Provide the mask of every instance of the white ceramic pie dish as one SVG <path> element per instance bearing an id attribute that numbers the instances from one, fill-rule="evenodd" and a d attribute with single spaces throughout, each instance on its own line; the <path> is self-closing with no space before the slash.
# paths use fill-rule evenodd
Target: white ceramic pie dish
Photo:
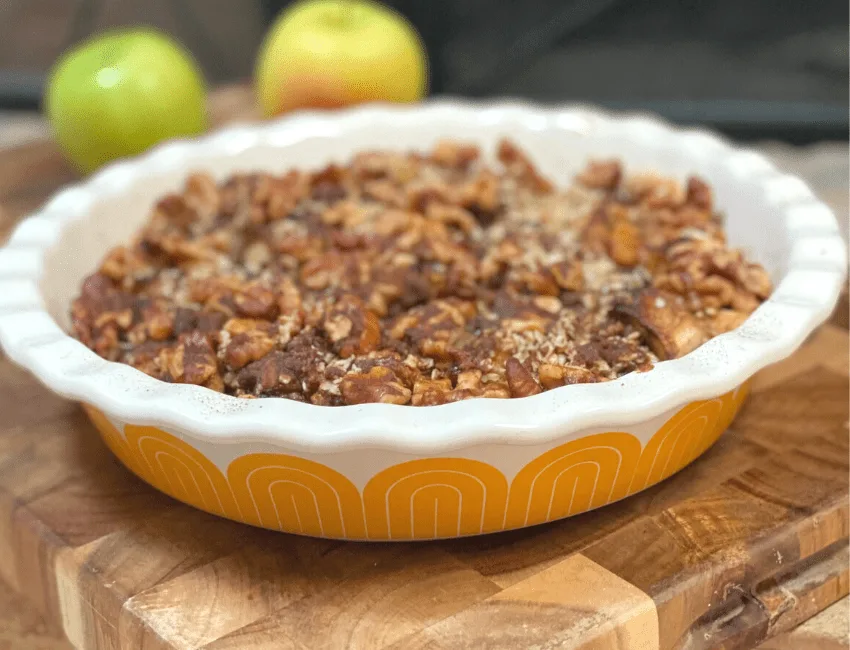
<path id="1" fill-rule="evenodd" d="M 616 500 L 662 479 L 690 462 L 720 435 L 739 407 L 745 383 L 756 371 L 791 354 L 834 309 L 845 276 L 846 249 L 833 214 L 800 180 L 777 171 L 762 155 L 734 147 L 708 132 L 675 129 L 649 117 L 612 115 L 582 107 L 543 108 L 516 102 L 477 104 L 441 100 L 412 107 L 369 106 L 327 114 L 302 113 L 271 123 L 234 127 L 197 140 L 170 142 L 134 160 L 113 164 L 80 184 L 63 190 L 17 228 L 0 255 L 0 343 L 8 355 L 59 394 L 86 404 L 108 443 L 131 469 L 162 490 L 204 509 L 262 526 L 331 537 L 382 539 L 443 537 L 492 531 L 551 520 Z M 93 271 L 108 248 L 131 238 L 157 197 L 180 186 L 190 170 L 205 169 L 220 177 L 237 170 L 315 167 L 366 148 L 425 148 L 444 137 L 476 141 L 489 151 L 506 134 L 517 142 L 555 183 L 567 183 L 589 157 L 621 157 L 629 170 L 650 169 L 681 178 L 695 172 L 712 184 L 731 241 L 767 267 L 776 285 L 775 293 L 738 329 L 713 339 L 689 355 L 609 383 L 569 386 L 518 400 L 469 400 L 430 408 L 387 405 L 321 407 L 280 399 L 241 400 L 194 386 L 162 383 L 124 364 L 106 362 L 66 333 L 68 307 L 84 276 Z M 606 470 L 606 462 L 587 449 L 613 449 L 617 468 Z M 390 494 L 410 478 L 415 484 L 402 497 Z M 538 479 L 554 472 L 547 488 Z M 629 436 L 616 442 L 599 436 Z"/>

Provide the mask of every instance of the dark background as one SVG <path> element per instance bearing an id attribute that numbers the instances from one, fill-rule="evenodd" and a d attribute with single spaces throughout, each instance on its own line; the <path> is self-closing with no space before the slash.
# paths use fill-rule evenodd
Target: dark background
<path id="1" fill-rule="evenodd" d="M 431 92 L 475 97 L 518 96 L 547 102 L 582 101 L 623 109 L 651 110 L 677 122 L 705 124 L 744 139 L 776 138 L 795 143 L 848 139 L 848 4 L 846 0 L 554 0 L 386 0 L 415 23 L 427 44 L 432 69 Z M 246 80 L 264 29 L 288 1 L 282 0 L 63 0 L 0 0 L 0 109 L 37 107 L 44 72 L 62 49 L 103 28 L 146 21 L 172 32 L 196 54 L 212 82 Z M 20 49 L 50 40 L 44 34 L 20 32 L 50 23 L 57 35 L 34 63 L 21 58 Z M 37 22 L 18 24 L 36 9 L 41 12 Z M 6 64 L 3 57 L 4 16 L 7 47 Z M 9 45 L 17 37 L 23 45 Z"/>
<path id="2" fill-rule="evenodd" d="M 528 3 L 487 0 L 396 0 L 393 4 L 420 26 L 434 61 L 434 91 L 476 96 L 515 95 L 548 101 L 573 100 L 607 104 L 617 108 L 651 109 L 677 121 L 709 123 L 737 137 L 777 137 L 794 141 L 847 137 L 848 74 L 847 1 L 782 2 L 774 0 L 538 0 Z"/>

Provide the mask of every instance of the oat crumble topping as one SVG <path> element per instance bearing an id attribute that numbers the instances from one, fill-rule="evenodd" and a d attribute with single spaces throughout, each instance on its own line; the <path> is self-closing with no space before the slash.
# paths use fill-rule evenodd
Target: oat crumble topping
<path id="1" fill-rule="evenodd" d="M 220 184 L 204 173 L 192 174 L 181 193 L 162 197 L 134 242 L 111 250 L 97 272 L 87 278 L 71 308 L 74 335 L 105 359 L 127 363 L 162 381 L 194 384 L 241 397 L 281 397 L 328 406 L 374 402 L 431 406 L 474 397 L 523 397 L 568 384 L 608 381 L 634 371 L 648 371 L 656 361 L 683 356 L 712 337 L 736 327 L 771 293 L 766 271 L 728 246 L 708 185 L 694 177 L 684 185 L 652 174 L 625 176 L 618 161 L 592 161 L 571 186 L 561 190 L 539 174 L 525 153 L 508 140 L 498 144 L 498 165 L 488 165 L 474 145 L 445 141 L 426 154 L 373 151 L 357 154 L 347 166 L 332 165 L 315 173 L 295 170 L 278 176 L 264 173 L 235 175 Z"/>

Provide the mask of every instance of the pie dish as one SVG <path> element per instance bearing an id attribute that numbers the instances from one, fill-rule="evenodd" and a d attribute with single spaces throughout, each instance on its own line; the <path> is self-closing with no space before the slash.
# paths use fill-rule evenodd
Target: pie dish
<path id="1" fill-rule="evenodd" d="M 757 153 L 736 149 L 706 132 L 676 130 L 647 117 L 612 116 L 586 108 L 546 109 L 512 102 L 481 105 L 441 101 L 410 108 L 371 106 L 330 114 L 301 114 L 270 124 L 235 127 L 192 142 L 171 142 L 140 158 L 110 166 L 81 185 L 64 190 L 18 228 L 0 255 L 0 342 L 11 357 L 60 394 L 82 402 L 113 452 L 134 472 L 159 489 L 199 508 L 247 523 L 290 532 L 337 538 L 382 540 L 442 538 L 485 533 L 551 521 L 610 503 L 658 482 L 695 460 L 727 428 L 746 394 L 747 381 L 757 370 L 790 354 L 833 309 L 845 276 L 846 254 L 833 214 L 797 179 L 781 174 Z M 180 188 L 191 171 L 202 167 L 219 179 L 246 168 L 279 174 L 291 167 L 316 168 L 367 149 L 427 149 L 443 138 L 472 141 L 489 150 L 506 134 L 517 142 L 548 176 L 563 184 L 591 158 L 621 158 L 629 169 L 650 169 L 680 178 L 696 172 L 714 189 L 730 241 L 768 270 L 776 290 L 740 326 L 713 338 L 683 357 L 657 362 L 650 372 L 632 372 L 606 382 L 568 385 L 518 399 L 472 399 L 415 408 L 382 402 L 331 407 L 275 397 L 246 400 L 192 385 L 161 382 L 125 364 L 106 361 L 70 336 L 67 313 L 80 285 L 112 246 L 130 240 L 157 198 Z"/>

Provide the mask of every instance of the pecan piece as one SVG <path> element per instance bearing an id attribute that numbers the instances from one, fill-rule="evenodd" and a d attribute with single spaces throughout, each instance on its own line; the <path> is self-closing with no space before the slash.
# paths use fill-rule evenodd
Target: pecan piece
<path id="1" fill-rule="evenodd" d="M 301 282 L 308 288 L 314 290 L 322 290 L 332 285 L 340 285 L 346 270 L 343 257 L 338 253 L 330 252 L 312 258 L 303 265 L 300 274 Z"/>
<path id="2" fill-rule="evenodd" d="M 181 228 L 189 227 L 198 217 L 197 213 L 187 202 L 183 196 L 176 194 L 169 194 L 158 201 L 154 209 L 154 214 L 163 217 L 171 223 Z"/>
<path id="3" fill-rule="evenodd" d="M 560 288 L 566 291 L 577 292 L 582 290 L 584 286 L 584 278 L 582 266 L 579 261 L 562 261 L 549 267 L 549 271 L 552 275 Z"/>
<path id="4" fill-rule="evenodd" d="M 535 380 L 530 371 L 515 357 L 510 357 L 505 364 L 506 376 L 508 385 L 512 397 L 525 397 L 537 394 L 542 392 L 542 388 Z"/>
<path id="5" fill-rule="evenodd" d="M 224 350 L 223 359 L 230 368 L 236 370 L 241 369 L 249 363 L 257 360 L 269 353 L 275 347 L 275 342 L 267 328 L 257 328 L 243 331 L 232 337 Z"/>
<path id="6" fill-rule="evenodd" d="M 141 318 L 142 326 L 148 338 L 152 340 L 159 341 L 166 340 L 172 336 L 174 324 L 174 314 L 169 311 L 167 303 L 160 300 L 155 300 L 142 307 L 141 312 Z"/>
<path id="7" fill-rule="evenodd" d="M 687 182 L 686 191 L 686 198 L 687 202 L 700 208 L 707 211 L 711 211 L 713 207 L 713 198 L 711 189 L 707 184 L 697 177 L 690 177 Z"/>
<path id="8" fill-rule="evenodd" d="M 95 319 L 94 324 L 96 328 L 101 328 L 109 323 L 113 323 L 122 330 L 126 330 L 131 326 L 133 319 L 133 310 L 129 308 L 116 312 L 107 311 L 102 313 Z"/>
<path id="9" fill-rule="evenodd" d="M 301 386 L 297 370 L 283 351 L 276 350 L 249 364 L 239 371 L 236 378 L 236 382 L 240 389 L 256 395 L 267 394 L 285 394 L 299 390 Z"/>
<path id="10" fill-rule="evenodd" d="M 230 318 L 222 326 L 223 330 L 233 337 L 237 336 L 244 333 L 259 332 L 271 336 L 273 332 L 273 328 L 269 322 L 260 319 L 240 318 Z"/>
<path id="11" fill-rule="evenodd" d="M 764 300 L 769 296 L 772 290 L 772 283 L 768 274 L 764 268 L 757 265 L 742 263 L 743 268 L 739 275 L 741 278 L 741 284 L 744 289 L 758 298 Z"/>
<path id="12" fill-rule="evenodd" d="M 522 182 L 526 184 L 535 192 L 544 193 L 552 191 L 553 187 L 552 183 L 541 175 L 525 153 L 512 142 L 503 138 L 498 145 L 497 154 L 498 158 L 503 164 L 508 172 Z"/>
<path id="13" fill-rule="evenodd" d="M 309 188 L 309 179 L 304 173 L 292 171 L 282 177 L 274 179 L 270 187 L 266 207 L 269 219 L 278 220 L 288 216 L 295 208 L 300 200 L 308 194 Z"/>
<path id="14" fill-rule="evenodd" d="M 212 346 L 205 336 L 198 331 L 187 335 L 181 344 L 183 371 L 181 381 L 185 383 L 203 385 L 210 381 L 217 372 L 217 359 L 216 354 Z"/>
<path id="15" fill-rule="evenodd" d="M 253 283 L 243 288 L 233 295 L 233 301 L 237 310 L 240 314 L 249 318 L 265 319 L 270 320 L 275 318 L 278 312 L 277 297 L 273 291 L 267 287 L 257 283 Z"/>
<path id="16" fill-rule="evenodd" d="M 213 216 L 218 213 L 221 203 L 219 190 L 213 177 L 206 173 L 192 173 L 186 180 L 184 195 L 186 203 L 198 214 L 208 218 Z"/>
<path id="17" fill-rule="evenodd" d="M 464 185 L 460 190 L 459 203 L 473 214 L 481 225 L 486 226 L 492 224 L 501 205 L 499 178 L 491 171 L 484 169 L 479 172 L 476 178 Z"/>
<path id="18" fill-rule="evenodd" d="M 676 304 L 672 298 L 654 289 L 647 289 L 641 293 L 635 304 L 626 305 L 622 304 L 615 307 L 614 313 L 643 332 L 650 348 L 658 358 L 663 360 L 681 357 L 703 344 L 707 339 L 706 333 L 700 326 L 699 322 L 687 311 Z"/>
<path id="19" fill-rule="evenodd" d="M 737 311 L 733 309 L 719 309 L 709 322 L 713 337 L 735 329 L 745 322 L 749 314 L 746 312 Z"/>
<path id="20" fill-rule="evenodd" d="M 560 366 L 552 364 L 541 364 L 538 372 L 540 384 L 547 390 L 567 385 L 583 383 L 595 383 L 599 380 L 596 375 L 585 368 L 574 366 Z"/>
<path id="21" fill-rule="evenodd" d="M 483 371 L 476 369 L 462 371 L 457 377 L 456 388 L 458 390 L 470 391 L 472 393 L 480 391 Z"/>
<path id="22" fill-rule="evenodd" d="M 619 266 L 633 267 L 639 262 L 640 242 L 639 231 L 635 225 L 625 220 L 620 220 L 615 223 L 611 232 L 610 249 L 610 256 Z"/>
<path id="23" fill-rule="evenodd" d="M 411 398 L 411 390 L 404 386 L 397 377 L 389 368 L 382 366 L 374 366 L 366 373 L 356 373 L 347 375 L 341 379 L 339 387 L 346 405 L 372 403 L 407 404 Z"/>
<path id="24" fill-rule="evenodd" d="M 278 288 L 279 292 L 278 308 L 282 315 L 300 312 L 302 308 L 302 297 L 299 289 L 289 276 L 282 279 Z"/>
<path id="25" fill-rule="evenodd" d="M 532 303 L 533 301 L 534 306 L 546 313 L 554 315 L 558 313 L 562 308 L 562 303 L 558 298 L 550 295 L 540 295 L 534 297 Z"/>
<path id="26" fill-rule="evenodd" d="M 516 270 L 512 275 L 512 284 L 519 290 L 535 294 L 547 296 L 558 296 L 561 291 L 552 273 L 548 269 L 542 268 L 534 270 Z"/>
<path id="27" fill-rule="evenodd" d="M 417 213 L 424 214 L 431 203 L 441 203 L 447 205 L 451 205 L 457 203 L 457 196 L 454 188 L 441 180 L 428 183 L 417 183 L 410 186 L 406 191 L 406 207 L 410 210 Z"/>
<path id="28" fill-rule="evenodd" d="M 686 196 L 684 188 L 676 180 L 665 178 L 654 173 L 644 173 L 631 176 L 626 182 L 626 188 L 632 196 L 645 206 L 652 209 L 663 208 L 677 208 L 685 202 Z"/>
<path id="29" fill-rule="evenodd" d="M 145 276 L 150 277 L 155 271 L 153 267 L 149 267 L 136 249 L 130 249 L 125 246 L 119 246 L 111 251 L 103 261 L 100 268 L 101 273 L 116 281 L 129 281 L 130 284 L 124 284 L 125 288 L 131 288 L 134 276 Z"/>
<path id="30" fill-rule="evenodd" d="M 404 191 L 388 180 L 382 179 L 367 181 L 363 186 L 363 194 L 368 197 L 376 201 L 392 207 L 399 208 L 405 206 L 406 202 L 406 196 Z"/>
<path id="31" fill-rule="evenodd" d="M 323 330 L 342 358 L 346 358 L 358 354 L 366 354 L 378 348 L 382 338 L 379 318 L 374 313 L 368 310 L 362 300 L 356 296 L 347 293 L 331 307 L 322 323 Z"/>
<path id="32" fill-rule="evenodd" d="M 246 267 L 253 273 L 258 273 L 267 265 L 272 261 L 272 252 L 267 242 L 259 240 L 253 242 L 245 248 L 242 254 L 242 259 Z"/>
<path id="33" fill-rule="evenodd" d="M 708 276 L 696 282 L 694 288 L 699 295 L 702 305 L 706 307 L 723 307 L 730 306 L 735 295 L 736 291 L 734 284 L 728 280 L 719 276 Z"/>
<path id="34" fill-rule="evenodd" d="M 353 327 L 353 323 L 351 319 L 342 314 L 336 314 L 324 320 L 324 329 L 330 340 L 335 343 L 349 336 Z"/>
<path id="35" fill-rule="evenodd" d="M 616 188 L 620 181 L 622 174 L 621 164 L 616 160 L 605 160 L 603 161 L 593 161 L 589 162 L 585 169 L 577 176 L 577 180 L 585 186 L 596 189 L 612 190 Z"/>
<path id="36" fill-rule="evenodd" d="M 100 328 L 96 328 L 94 335 L 93 347 L 92 348 L 97 354 L 109 360 L 116 360 L 120 354 L 119 345 L 119 331 L 118 327 L 113 321 Z"/>
<path id="37" fill-rule="evenodd" d="M 443 166 L 452 168 L 465 169 L 479 158 L 480 154 L 480 150 L 477 146 L 445 140 L 441 140 L 435 147 L 431 153 L 431 159 L 438 164 Z"/>
<path id="38" fill-rule="evenodd" d="M 162 379 L 162 372 L 157 360 L 162 350 L 168 347 L 168 343 L 148 341 L 134 347 L 124 355 L 123 361 L 135 368 L 155 378 Z"/>
<path id="39" fill-rule="evenodd" d="M 180 382 L 184 372 L 183 359 L 183 350 L 181 345 L 173 346 L 163 347 L 157 356 L 156 363 L 160 377 L 165 381 L 174 382 Z"/>
<path id="40" fill-rule="evenodd" d="M 509 386 L 504 382 L 491 382 L 484 385 L 479 397 L 493 399 L 505 399 L 511 397 L 511 392 Z"/>
<path id="41" fill-rule="evenodd" d="M 450 395 L 452 391 L 451 381 L 447 378 L 439 379 L 420 378 L 414 383 L 411 401 L 411 404 L 415 406 L 432 406 L 447 403 L 450 399 Z"/>
<path id="42" fill-rule="evenodd" d="M 733 309 L 744 312 L 749 314 L 757 309 L 761 302 L 751 294 L 741 291 L 737 291 L 733 296 L 730 305 Z"/>
<path id="43" fill-rule="evenodd" d="M 447 225 L 456 227 L 465 234 L 470 234 L 475 230 L 478 224 L 473 214 L 461 207 L 432 202 L 428 204 L 426 211 L 426 215 L 429 219 L 433 219 L 441 222 Z"/>

